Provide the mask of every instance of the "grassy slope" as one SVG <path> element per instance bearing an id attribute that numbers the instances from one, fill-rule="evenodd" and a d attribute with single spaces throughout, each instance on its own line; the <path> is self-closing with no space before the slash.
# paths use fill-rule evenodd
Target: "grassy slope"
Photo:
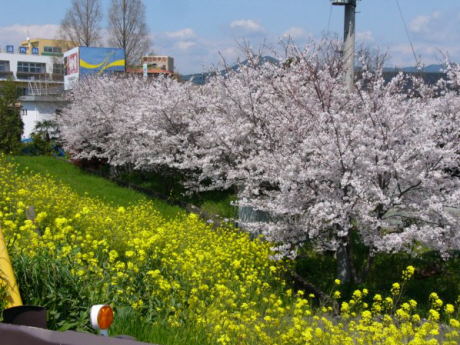
<path id="1" fill-rule="evenodd" d="M 81 195 L 86 195 L 95 198 L 101 199 L 107 202 L 122 206 L 144 201 L 151 200 L 160 213 L 167 218 L 171 218 L 184 211 L 178 207 L 169 205 L 163 201 L 155 199 L 150 199 L 144 195 L 135 191 L 121 187 L 105 179 L 85 172 L 64 160 L 46 156 L 16 156 L 11 159 L 19 165 L 19 169 L 25 173 L 27 168 L 33 173 L 48 174 L 55 179 L 71 187 L 77 193 Z"/>

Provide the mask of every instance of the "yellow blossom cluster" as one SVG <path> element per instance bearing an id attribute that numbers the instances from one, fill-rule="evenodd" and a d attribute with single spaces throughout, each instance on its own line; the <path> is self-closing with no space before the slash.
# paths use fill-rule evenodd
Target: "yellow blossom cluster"
<path id="1" fill-rule="evenodd" d="M 458 305 L 443 303 L 437 295 L 430 295 L 432 309 L 423 317 L 416 314 L 417 301 L 401 299 L 401 284 L 394 283 L 388 296 L 371 295 L 367 289 L 356 290 L 349 301 L 341 300 L 340 281 L 336 280 L 332 297 L 333 305 L 313 307 L 312 296 L 290 289 L 283 277 L 288 262 L 272 260 L 271 244 L 229 227 L 214 229 L 202 221 L 195 214 L 181 215 L 172 220 L 163 219 L 149 202 L 124 207 L 108 204 L 92 198 L 79 196 L 67 187 L 46 176 L 19 174 L 15 166 L 0 156 L 0 225 L 8 242 L 8 248 L 12 257 L 25 256 L 32 258 L 46 252 L 56 259 L 72 263 L 72 275 L 87 284 L 93 286 L 98 299 L 116 306 L 129 306 L 151 322 L 167 323 L 172 330 L 185 323 L 205 331 L 213 344 L 287 344 L 349 345 L 364 344 L 454 345 L 460 343 Z M 409 267 L 404 275 L 404 282 L 414 273 Z"/>

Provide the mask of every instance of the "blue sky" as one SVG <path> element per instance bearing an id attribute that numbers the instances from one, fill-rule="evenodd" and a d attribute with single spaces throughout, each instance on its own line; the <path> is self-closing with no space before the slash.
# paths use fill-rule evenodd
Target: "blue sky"
<path id="1" fill-rule="evenodd" d="M 144 0 L 147 9 L 146 16 L 152 36 L 154 53 L 174 56 L 177 70 L 181 73 L 200 72 L 219 62 L 222 56 L 230 63 L 236 60 L 241 53 L 237 44 L 243 40 L 258 48 L 264 41 L 267 46 L 276 48 L 280 39 L 289 35 L 301 46 L 310 38 L 319 37 L 327 31 L 341 36 L 343 25 L 343 7 L 331 6 L 328 0 Z M 426 64 L 442 62 L 443 54 L 448 54 L 452 60 L 460 61 L 460 0 L 399 0 L 409 33 L 417 55 Z M 379 49 L 389 55 L 388 65 L 396 66 L 414 65 L 414 58 L 395 0 L 363 0 L 358 2 L 357 27 L 358 42 L 363 45 Z M 3 49 L 5 44 L 17 44 L 27 36 L 34 37 L 52 38 L 56 35 L 59 24 L 71 2 L 70 0 L 1 0 L 0 21 L 0 45 Z M 105 14 L 111 0 L 102 0 Z"/>

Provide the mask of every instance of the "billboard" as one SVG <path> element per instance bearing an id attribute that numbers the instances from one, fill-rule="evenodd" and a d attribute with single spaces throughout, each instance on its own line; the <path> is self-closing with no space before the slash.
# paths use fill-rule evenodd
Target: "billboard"
<path id="1" fill-rule="evenodd" d="M 107 72 L 124 72 L 125 68 L 125 57 L 124 50 L 120 48 L 102 48 L 84 47 L 80 47 L 80 74 L 83 75 Z"/>
<path id="2" fill-rule="evenodd" d="M 110 72 L 125 72 L 125 57 L 124 50 L 120 48 L 78 47 L 70 50 L 64 53 L 64 63 L 65 67 L 64 86 L 65 90 L 71 89 L 74 82 L 84 76 L 94 74 L 98 74 Z"/>
<path id="3" fill-rule="evenodd" d="M 64 53 L 64 89 L 67 90 L 71 89 L 73 84 L 79 79 L 79 46 Z"/>

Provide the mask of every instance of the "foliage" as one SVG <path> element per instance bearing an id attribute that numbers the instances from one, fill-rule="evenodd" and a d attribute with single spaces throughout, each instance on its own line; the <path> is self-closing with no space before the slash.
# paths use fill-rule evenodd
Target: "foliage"
<path id="1" fill-rule="evenodd" d="M 417 307 L 419 312 L 426 312 L 431 307 L 424 302 L 428 291 L 436 291 L 444 299 L 453 301 L 460 293 L 460 253 L 455 254 L 447 260 L 434 251 L 423 253 L 417 256 L 412 256 L 406 253 L 379 253 L 374 256 L 371 263 L 367 263 L 366 253 L 357 253 L 355 248 L 354 257 L 357 268 L 368 265 L 365 269 L 366 275 L 360 282 L 350 285 L 343 284 L 342 294 L 344 298 L 351 297 L 352 292 L 356 289 L 366 288 L 376 293 L 385 294 L 388 288 L 388 282 L 397 281 L 402 270 L 409 265 L 414 265 L 417 269 L 412 280 L 407 282 L 405 296 L 420 302 Z M 322 291 L 327 291 L 331 288 L 330 283 L 336 276 L 336 258 L 332 252 L 322 253 L 315 252 L 310 246 L 305 246 L 300 250 L 295 262 L 295 272 L 302 277 L 306 277 L 310 282 L 314 282 L 316 287 Z"/>
<path id="2" fill-rule="evenodd" d="M 207 335 L 205 329 L 198 329 L 195 325 L 191 324 L 186 321 L 182 323 L 172 331 L 167 322 L 152 323 L 148 321 L 131 308 L 127 307 L 117 309 L 116 316 L 113 324 L 110 329 L 110 336 L 121 335 L 134 335 L 138 341 L 153 342 L 158 344 L 177 345 L 213 345 L 215 344 Z"/>
<path id="3" fill-rule="evenodd" d="M 27 175 L 39 173 L 53 178 L 71 188 L 73 192 L 83 197 L 87 196 L 92 198 L 101 200 L 108 204 L 113 204 L 126 207 L 132 204 L 145 202 L 149 199 L 144 195 L 135 191 L 120 187 L 113 183 L 103 178 L 84 172 L 68 162 L 66 160 L 43 156 L 32 157 L 20 156 L 15 156 L 12 160 L 18 165 L 18 171 L 22 174 Z M 150 201 L 163 218 L 173 218 L 183 212 L 180 208 L 170 205 L 160 200 L 154 199 Z"/>
<path id="4" fill-rule="evenodd" d="M 101 288 L 97 281 L 87 285 L 79 277 L 72 273 L 73 264 L 68 257 L 64 257 L 58 258 L 51 254 L 44 248 L 37 248 L 35 256 L 19 255 L 14 255 L 14 267 L 17 274 L 17 278 L 20 283 L 21 294 L 24 298 L 24 302 L 30 305 L 37 305 L 41 306 L 46 305 L 48 312 L 48 324 L 49 328 L 62 330 L 73 329 L 90 331 L 91 327 L 89 323 L 88 312 L 88 304 L 98 304 L 97 296 L 99 297 L 97 290 Z"/>
<path id="5" fill-rule="evenodd" d="M 16 85 L 13 81 L 9 80 L 3 83 L 0 89 L 0 152 L 11 153 L 17 152 L 19 148 L 24 125 L 22 120 L 18 103 L 18 94 Z"/>
<path id="6" fill-rule="evenodd" d="M 182 171 L 175 169 L 161 169 L 157 171 L 134 170 L 126 171 L 122 168 L 120 173 L 117 175 L 117 179 L 121 180 L 129 186 L 132 185 L 140 187 L 147 192 L 157 193 L 167 198 L 170 202 L 182 205 L 188 204 L 192 204 L 199 207 L 202 211 L 210 215 L 218 215 L 221 217 L 229 219 L 235 219 L 237 215 L 237 208 L 232 205 L 235 200 L 235 194 L 233 190 L 196 192 L 191 193 L 186 190 L 183 185 L 187 180 Z"/>
<path id="7" fill-rule="evenodd" d="M 122 318 L 130 322 L 125 327 L 118 325 L 119 330 L 131 329 L 152 342 L 162 341 L 166 344 L 188 343 L 185 334 L 193 334 L 192 342 L 218 344 L 297 344 L 340 345 L 368 344 L 455 345 L 459 340 L 458 304 L 446 303 L 435 293 L 429 295 L 431 307 L 425 318 L 416 312 L 417 302 L 404 299 L 404 291 L 415 270 L 412 266 L 406 267 L 401 278 L 391 286 L 391 291 L 385 295 L 371 295 L 367 288 L 354 291 L 350 300 L 340 298 L 340 280 L 330 295 L 336 302 L 314 308 L 314 297 L 288 288 L 283 278 L 286 263 L 271 260 L 270 244 L 258 240 L 251 241 L 248 235 L 229 228 L 210 229 L 193 214 L 171 220 L 164 220 L 148 201 L 127 207 L 119 207 L 73 193 L 67 186 L 40 175 L 25 176 L 17 172 L 15 165 L 0 157 L 0 224 L 4 230 L 25 303 L 40 304 L 50 309 L 54 327 L 85 328 L 83 313 L 95 301 L 114 304 Z M 37 215 L 27 220 L 26 210 L 33 205 Z M 154 329 L 164 329 L 158 335 L 150 333 L 146 325 Z"/>
<path id="8" fill-rule="evenodd" d="M 36 123 L 34 130 L 34 134 L 35 133 L 43 138 L 42 139 L 46 141 L 57 140 L 59 136 L 59 130 L 57 122 L 53 120 L 44 120 Z"/>
<path id="9" fill-rule="evenodd" d="M 426 291 L 436 291 L 447 300 L 453 300 L 460 292 L 460 258 L 454 257 L 446 262 L 433 252 L 426 252 L 416 257 L 406 254 L 376 254 L 373 259 L 368 269 L 367 276 L 362 277 L 362 283 L 346 289 L 366 287 L 382 294 L 386 289 L 389 281 L 397 280 L 400 271 L 408 265 L 412 264 L 419 268 L 414 281 L 409 283 L 407 289 L 407 296 L 422 301 L 425 297 Z M 126 207 L 131 203 L 143 202 L 146 200 L 142 195 L 126 189 L 117 187 L 103 179 L 84 173 L 65 161 L 48 157 L 19 157 L 13 159 L 19 164 L 20 172 L 25 175 L 29 171 L 44 174 L 48 174 L 71 187 L 73 191 L 82 196 L 88 196 Z M 336 259 L 332 252 L 315 253 L 310 246 L 305 245 L 299 253 L 299 257 L 295 261 L 295 268 L 297 273 L 314 283 L 316 287 L 323 291 L 329 291 L 330 283 L 337 276 L 335 271 Z M 192 201 L 207 212 L 217 214 L 231 218 L 233 215 L 228 208 L 221 209 L 220 205 L 229 203 L 230 194 L 222 200 L 222 194 L 215 192 L 205 192 L 201 199 Z M 157 184 L 142 184 L 142 180 L 151 181 L 156 181 L 158 176 L 145 175 L 126 177 L 126 181 L 159 191 L 158 186 L 165 183 L 161 181 Z M 180 211 L 176 208 L 172 208 L 155 200 L 155 206 L 164 218 L 172 218 Z M 354 259 L 358 268 L 367 265 L 366 248 L 354 248 Z M 419 307 L 426 308 L 422 302 Z M 344 289 L 344 296 L 348 295 Z"/>
<path id="10" fill-rule="evenodd" d="M 32 141 L 23 143 L 21 151 L 21 154 L 30 155 L 58 155 L 62 156 L 64 154 L 58 143 L 58 134 L 57 122 L 50 120 L 45 120 L 37 123 L 33 133 L 31 133 L 31 137 Z"/>
<path id="11" fill-rule="evenodd" d="M 400 74 L 387 83 L 383 80 L 381 67 L 364 54 L 361 60 L 361 77 L 350 92 L 344 88 L 342 62 L 339 43 L 332 41 L 313 43 L 304 50 L 287 46 L 288 55 L 280 64 L 262 63 L 257 56 L 249 52 L 247 64 L 223 74 L 214 74 L 206 85 L 198 87 L 164 78 L 146 82 L 141 79 L 100 77 L 83 82 L 74 91 L 71 106 L 62 113 L 61 126 L 66 148 L 76 157 L 104 159 L 113 166 L 129 165 L 136 168 L 156 171 L 164 166 L 185 170 L 190 178 L 186 186 L 192 190 L 233 189 L 238 190 L 238 203 L 269 214 L 269 221 L 246 224 L 249 229 L 275 243 L 282 256 L 295 256 L 299 247 L 309 240 L 318 251 L 336 251 L 340 277 L 348 281 L 354 271 L 351 250 L 354 239 L 367 246 L 369 261 L 376 252 L 407 252 L 415 254 L 434 249 L 447 257 L 460 248 L 460 180 L 449 172 L 459 164 L 459 96 L 456 90 L 460 67 L 449 66 L 448 79 L 430 87 L 417 78 Z"/>
<path id="12" fill-rule="evenodd" d="M 7 296 L 8 298 L 7 290 L 5 282 L 1 279 L 0 280 L 0 310 L 5 309 L 5 308 L 7 305 Z M 1 322 L 1 318 L 0 316 L 0 320 Z"/>

